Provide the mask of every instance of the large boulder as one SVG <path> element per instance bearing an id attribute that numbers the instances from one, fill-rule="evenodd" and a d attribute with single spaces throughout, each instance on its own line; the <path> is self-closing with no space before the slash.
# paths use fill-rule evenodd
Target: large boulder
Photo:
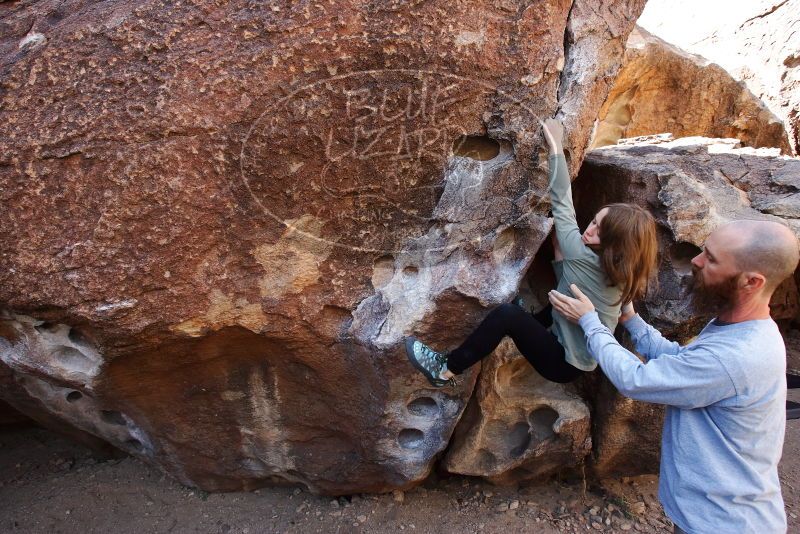
<path id="1" fill-rule="evenodd" d="M 0 397 L 25 414 L 90 442 L 109 443 L 163 468 L 183 482 L 210 490 L 239 490 L 282 481 L 331 494 L 404 488 L 422 480 L 444 450 L 472 392 L 476 370 L 456 390 L 434 390 L 406 363 L 401 341 L 414 331 L 439 348 L 457 343 L 494 305 L 510 300 L 553 222 L 547 217 L 546 160 L 538 119 L 561 112 L 570 133 L 565 143 L 573 176 L 580 165 L 594 120 L 620 65 L 624 43 L 645 1 L 612 1 L 596 11 L 594 0 L 486 3 L 471 0 L 416 2 L 360 0 L 329 2 L 92 2 L 69 0 L 4 4 L 0 16 L 0 184 L 3 226 L 0 232 Z"/>
<path id="2" fill-rule="evenodd" d="M 720 224 L 737 219 L 758 219 L 784 221 L 800 238 L 800 159 L 780 155 L 777 149 L 742 148 L 736 139 L 687 138 L 674 140 L 665 136 L 630 140 L 620 145 L 596 149 L 588 153 L 574 187 L 578 212 L 588 218 L 603 205 L 612 202 L 632 202 L 648 207 L 657 217 L 661 265 L 657 284 L 642 302 L 636 302 L 637 311 L 668 337 L 685 344 L 710 320 L 691 309 L 687 293 L 692 258 L 697 254 L 709 233 Z M 593 468 L 598 476 L 627 475 L 658 471 L 661 407 L 622 398 L 604 377 L 598 376 L 584 384 L 587 398 L 593 398 Z M 799 270 L 794 279 L 789 279 L 778 289 L 771 303 L 772 315 L 784 329 L 788 347 L 792 349 L 800 321 L 797 281 L 800 277 Z M 796 355 L 789 359 L 795 364 Z"/>
<path id="3" fill-rule="evenodd" d="M 628 37 L 624 64 L 606 101 L 600 111 L 598 126 L 593 141 L 593 147 L 612 145 L 619 139 L 668 132 L 677 137 L 700 136 L 719 138 L 738 138 L 745 146 L 762 147 L 779 147 L 783 153 L 791 154 L 791 147 L 781 119 L 773 113 L 742 83 L 736 80 L 721 67 L 693 54 L 687 53 L 638 27 Z"/>
<path id="4" fill-rule="evenodd" d="M 457 428 L 443 467 L 449 472 L 482 477 L 499 484 L 513 484 L 539 478 L 582 463 L 591 448 L 589 407 L 572 387 L 550 382 L 540 376 L 514 346 L 507 338 L 483 364 L 476 392 Z"/>
<path id="5" fill-rule="evenodd" d="M 795 154 L 800 150 L 800 39 L 798 33 L 800 26 L 800 0 L 752 0 L 734 3 L 723 0 L 696 2 L 692 0 L 650 0 L 639 22 L 645 29 L 691 53 L 698 54 L 720 65 L 736 79 L 744 83 L 753 94 L 760 99 L 784 122 Z M 687 24 L 687 17 L 691 17 L 691 24 Z"/>
<path id="6" fill-rule="evenodd" d="M 593 444 L 592 452 L 588 462 L 590 475 L 599 478 L 630 476 L 659 473 L 661 446 L 661 436 L 665 411 L 662 405 L 639 402 L 621 395 L 602 373 L 598 371 L 582 382 L 583 395 L 592 399 L 593 406 L 591 435 Z M 631 344 L 622 337 L 625 347 L 633 351 Z"/>

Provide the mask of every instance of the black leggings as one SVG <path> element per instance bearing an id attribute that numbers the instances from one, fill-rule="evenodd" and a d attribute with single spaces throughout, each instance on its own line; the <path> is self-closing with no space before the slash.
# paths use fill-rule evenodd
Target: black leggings
<path id="1" fill-rule="evenodd" d="M 455 374 L 461 374 L 468 368 L 490 354 L 499 344 L 505 336 L 510 336 L 518 349 L 539 374 L 548 380 L 560 383 L 572 382 L 584 372 L 565 361 L 565 350 L 554 335 L 546 329 L 552 322 L 551 307 L 549 306 L 534 316 L 515 304 L 503 304 L 492 311 L 458 348 L 447 354 L 447 368 Z"/>

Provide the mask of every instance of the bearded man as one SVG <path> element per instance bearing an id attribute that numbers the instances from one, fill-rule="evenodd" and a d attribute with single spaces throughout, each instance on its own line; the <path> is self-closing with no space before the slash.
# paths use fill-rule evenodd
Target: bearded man
<path id="1" fill-rule="evenodd" d="M 777 468 L 784 440 L 786 387 L 786 349 L 776 323 L 770 318 L 769 299 L 780 283 L 795 272 L 800 254 L 797 240 L 790 230 L 779 223 L 762 221 L 736 221 L 717 229 L 706 240 L 703 251 L 693 259 L 693 302 L 698 313 L 717 315 L 690 344 L 683 346 L 665 339 L 627 305 L 623 307 L 620 323 L 630 332 L 637 351 L 647 359 L 645 363 L 618 344 L 610 331 L 601 324 L 590 300 L 574 285 L 570 288 L 575 298 L 551 291 L 550 300 L 557 312 L 582 325 L 589 351 L 622 395 L 643 401 L 667 405 L 662 438 L 659 496 L 668 517 L 675 523 L 675 533 L 706 534 L 725 532 L 764 534 L 786 532 L 787 526 Z"/>

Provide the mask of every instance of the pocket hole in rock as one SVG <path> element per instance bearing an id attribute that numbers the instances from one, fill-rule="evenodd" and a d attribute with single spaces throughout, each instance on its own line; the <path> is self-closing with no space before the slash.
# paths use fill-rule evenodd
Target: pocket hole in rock
<path id="1" fill-rule="evenodd" d="M 57 324 L 45 321 L 33 327 L 39 333 L 51 332 L 57 329 Z"/>
<path id="2" fill-rule="evenodd" d="M 79 331 L 74 328 L 70 328 L 68 335 L 68 339 L 74 343 L 79 344 L 88 345 L 89 343 L 85 336 Z"/>
<path id="3" fill-rule="evenodd" d="M 525 422 L 519 422 L 511 428 L 507 435 L 507 443 L 510 447 L 510 455 L 515 458 L 523 455 L 530 444 L 531 438 L 530 426 Z"/>
<path id="4" fill-rule="evenodd" d="M 70 391 L 66 396 L 66 400 L 69 402 L 75 402 L 81 399 L 83 395 L 82 394 L 81 392 L 77 391 Z"/>
<path id="5" fill-rule="evenodd" d="M 432 418 L 439 415 L 439 406 L 433 398 L 423 396 L 411 401 L 407 406 L 408 411 L 413 415 Z"/>
<path id="6" fill-rule="evenodd" d="M 398 442 L 401 447 L 408 449 L 415 449 L 420 447 L 424 441 L 424 433 L 417 429 L 403 429 L 398 436 Z"/>
<path id="7" fill-rule="evenodd" d="M 493 159 L 499 155 L 500 151 L 500 145 L 497 141 L 486 136 L 461 136 L 455 139 L 452 149 L 454 155 L 465 157 L 481 161 L 487 161 Z"/>
<path id="8" fill-rule="evenodd" d="M 390 282 L 394 274 L 394 267 L 395 261 L 393 256 L 389 255 L 385 255 L 376 259 L 373 264 L 372 284 L 374 288 L 379 288 L 384 286 Z"/>
<path id="9" fill-rule="evenodd" d="M 407 277 L 416 277 L 418 273 L 418 268 L 414 266 L 407 266 L 403 268 L 403 274 Z"/>
<path id="10" fill-rule="evenodd" d="M 70 372 L 85 373 L 89 373 L 93 371 L 95 367 L 95 363 L 80 351 L 72 347 L 66 346 L 61 346 L 53 354 L 54 358 L 62 368 Z"/>
<path id="11" fill-rule="evenodd" d="M 105 422 L 109 424 L 122 425 L 126 425 L 127 423 L 124 417 L 120 412 L 111 410 L 101 410 L 101 419 Z"/>
<path id="12" fill-rule="evenodd" d="M 528 415 L 528 420 L 533 437 L 539 442 L 555 436 L 555 432 L 553 426 L 559 416 L 558 412 L 548 407 L 542 407 L 534 410 Z"/>
<path id="13" fill-rule="evenodd" d="M 691 260 L 703 251 L 700 248 L 691 243 L 685 242 L 679 242 L 672 245 L 669 250 L 670 259 L 673 267 L 676 271 L 687 274 L 691 272 L 692 268 L 691 264 Z"/>

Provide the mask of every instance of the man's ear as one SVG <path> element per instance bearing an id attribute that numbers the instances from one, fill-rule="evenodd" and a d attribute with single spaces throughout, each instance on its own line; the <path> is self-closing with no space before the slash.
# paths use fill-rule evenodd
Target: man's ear
<path id="1" fill-rule="evenodd" d="M 766 284 L 766 280 L 765 276 L 757 272 L 743 272 L 740 281 L 740 287 L 748 291 L 753 292 L 759 291 L 764 288 Z"/>

